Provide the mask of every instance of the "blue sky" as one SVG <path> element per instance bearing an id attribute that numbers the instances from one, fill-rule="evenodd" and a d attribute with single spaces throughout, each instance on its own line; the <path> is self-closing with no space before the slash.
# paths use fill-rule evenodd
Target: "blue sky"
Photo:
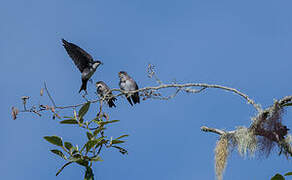
<path id="1" fill-rule="evenodd" d="M 291 94 L 292 40 L 292 24 L 291 1 L 274 1 L 270 0 L 250 1 L 194 1 L 190 0 L 146 1 L 115 0 L 109 1 L 52 0 L 48 1 L 26 0 L 3 0 L 0 9 L 0 51 L 1 95 L 0 109 L 2 116 L 2 122 L 0 134 L 2 142 L 0 172 L 3 179 L 70 179 L 75 180 L 83 178 L 83 169 L 76 165 L 66 168 L 59 177 L 55 177 L 56 170 L 65 162 L 48 151 L 54 147 L 42 139 L 43 136 L 56 134 L 75 143 L 83 143 L 86 137 L 80 129 L 59 124 L 48 115 L 39 118 L 31 114 L 21 114 L 16 121 L 12 121 L 10 115 L 11 106 L 16 105 L 21 108 L 20 97 L 24 95 L 31 96 L 31 103 L 50 103 L 46 97 L 39 97 L 39 92 L 45 80 L 58 106 L 76 104 L 83 101 L 78 92 L 81 82 L 79 72 L 67 55 L 61 44 L 61 37 L 75 43 L 89 52 L 93 57 L 101 59 L 105 64 L 92 76 L 94 81 L 104 80 L 111 88 L 118 88 L 118 72 L 124 70 L 134 77 L 140 87 L 156 85 L 154 81 L 147 78 L 146 69 L 148 62 L 156 65 L 158 76 L 166 83 L 175 80 L 180 83 L 199 82 L 223 85 L 236 88 L 246 93 L 257 102 L 266 107 L 273 103 L 273 99 L 277 99 Z M 106 109 L 113 119 L 122 120 L 107 131 L 108 135 L 115 136 L 126 133 L 130 134 L 126 147 L 129 153 L 126 157 L 115 151 L 109 150 L 102 154 L 104 162 L 94 165 L 95 178 L 104 180 L 121 179 L 131 180 L 162 179 L 168 180 L 187 179 L 214 179 L 214 148 L 218 135 L 200 132 L 201 125 L 231 130 L 238 126 L 248 126 L 255 111 L 242 98 L 224 91 L 211 89 L 200 94 L 193 95 L 181 94 L 169 101 L 147 100 L 132 108 L 124 98 L 119 98 L 116 109 Z M 261 179 L 268 179 L 277 172 L 283 173 L 291 171 L 291 163 L 275 151 L 268 159 L 255 157 L 243 159 L 235 152 L 228 158 L 228 165 L 224 176 L 226 180 Z M 286 111 L 283 121 L 291 130 L 292 125 L 291 120 L 292 116 L 291 108 Z M 89 97 L 94 98 L 95 86 L 89 82 Z M 88 118 L 94 117 L 96 105 L 89 110 Z"/>

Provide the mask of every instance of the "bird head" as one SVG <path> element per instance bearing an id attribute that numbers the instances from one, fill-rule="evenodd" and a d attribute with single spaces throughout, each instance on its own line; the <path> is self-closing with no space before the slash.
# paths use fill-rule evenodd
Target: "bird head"
<path id="1" fill-rule="evenodd" d="M 93 67 L 95 70 L 99 65 L 103 65 L 103 63 L 101 61 L 97 60 L 95 62 L 94 60 Z"/>
<path id="2" fill-rule="evenodd" d="M 97 83 L 96 81 L 96 86 L 97 90 L 99 90 L 103 87 L 103 83 L 105 82 L 101 81 L 98 81 Z"/>
<path id="3" fill-rule="evenodd" d="M 118 74 L 120 78 L 121 79 L 126 78 L 128 76 L 127 72 L 123 71 L 120 71 Z"/>

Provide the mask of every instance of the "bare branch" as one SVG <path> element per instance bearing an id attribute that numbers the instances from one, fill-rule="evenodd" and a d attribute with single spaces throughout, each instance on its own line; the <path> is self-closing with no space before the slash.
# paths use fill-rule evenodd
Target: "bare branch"
<path id="1" fill-rule="evenodd" d="M 150 64 L 149 63 L 147 70 L 148 76 L 149 78 L 153 78 L 154 77 L 157 83 L 161 85 L 164 83 L 156 76 L 155 67 L 154 65 Z"/>
<path id="2" fill-rule="evenodd" d="M 216 133 L 217 134 L 222 135 L 227 133 L 231 133 L 229 132 L 227 132 L 219 129 L 211 128 L 204 126 L 202 126 L 201 129 L 201 131 L 208 132 Z"/>
<path id="3" fill-rule="evenodd" d="M 165 97 L 161 97 L 149 96 L 149 98 L 164 100 L 168 100 L 175 97 L 180 91 L 183 91 L 189 93 L 199 93 L 207 89 L 208 88 L 213 88 L 226 90 L 234 93 L 244 98 L 248 103 L 252 104 L 255 109 L 259 112 L 262 111 L 260 105 L 256 104 L 254 100 L 250 98 L 245 94 L 241 92 L 236 89 L 219 85 L 215 85 L 202 83 L 188 83 L 184 84 L 162 84 L 158 86 L 140 88 L 140 89 L 133 91 L 124 91 L 120 89 L 114 89 L 110 90 L 113 92 L 115 91 L 121 93 L 113 96 L 109 95 L 111 94 L 107 94 L 104 96 L 108 98 L 106 98 L 98 99 L 94 100 L 90 100 L 86 99 L 87 102 L 82 103 L 74 105 L 62 106 L 56 106 L 55 109 L 61 109 L 76 108 L 83 105 L 88 102 L 92 103 L 96 103 L 106 99 L 109 98 L 122 96 L 122 95 L 130 93 L 141 92 L 146 92 L 150 90 L 157 90 L 171 88 L 178 88 L 175 93 L 169 96 Z M 189 87 L 200 87 L 200 89 L 192 89 Z M 50 98 L 53 103 L 52 98 Z"/>
<path id="4" fill-rule="evenodd" d="M 44 87 L 46 92 L 54 107 L 56 108 L 56 105 L 51 95 L 50 94 L 48 89 L 46 85 L 46 82 L 44 82 Z"/>
<path id="5" fill-rule="evenodd" d="M 278 101 L 278 102 L 280 106 L 284 106 L 286 103 L 290 103 L 292 100 L 292 96 L 287 96 L 285 97 Z"/>
<path id="6" fill-rule="evenodd" d="M 88 102 L 92 103 L 100 102 L 109 98 L 121 96 L 126 94 L 140 92 L 144 92 L 144 98 L 142 99 L 149 98 L 164 100 L 168 100 L 173 98 L 181 91 L 183 91 L 189 93 L 199 93 L 203 91 L 208 88 L 213 88 L 220 89 L 235 93 L 236 94 L 242 97 L 250 104 L 252 104 L 255 109 L 259 112 L 263 111 L 262 110 L 259 104 L 256 104 L 254 100 L 250 98 L 245 94 L 234 88 L 218 85 L 202 83 L 195 83 L 177 84 L 179 83 L 164 84 L 156 75 L 155 69 L 154 65 L 150 64 L 149 64 L 147 69 L 148 75 L 149 79 L 150 78 L 154 77 L 156 81 L 159 85 L 157 86 L 140 88 L 140 89 L 133 91 L 124 91 L 120 89 L 112 89 L 111 92 L 120 92 L 120 94 L 114 95 L 115 96 L 108 94 L 103 98 L 95 100 L 88 100 L 84 95 L 83 97 L 87 102 L 81 103 L 76 105 L 62 106 L 56 106 L 56 105 L 52 97 L 49 92 L 45 82 L 44 81 L 44 86 L 47 94 L 51 101 L 54 106 L 55 109 L 59 109 L 74 108 L 81 106 Z M 174 94 L 167 96 L 163 97 L 160 93 L 156 93 L 157 90 L 163 89 L 167 89 L 168 88 L 177 88 L 176 92 Z M 197 87 L 201 89 L 191 89 L 191 87 Z"/>
<path id="7" fill-rule="evenodd" d="M 34 108 L 32 108 L 28 110 L 26 109 L 27 110 L 22 110 L 18 112 L 25 112 L 34 113 L 41 117 L 41 116 L 40 112 L 44 110 L 37 110 Z"/>
<path id="8" fill-rule="evenodd" d="M 254 100 L 248 97 L 249 96 L 241 92 L 234 88 L 227 87 L 219 85 L 210 84 L 200 83 L 188 83 L 184 84 L 164 84 L 157 86 L 151 87 L 147 87 L 143 88 L 133 91 L 125 91 L 118 89 L 112 89 L 112 91 L 122 92 L 121 93 L 123 94 L 119 94 L 115 96 L 119 96 L 126 93 L 132 93 L 145 91 L 150 90 L 156 90 L 170 88 L 181 88 L 194 87 L 198 87 L 205 88 L 198 91 L 200 92 L 205 89 L 209 88 L 213 88 L 220 89 L 232 92 L 244 98 L 250 104 L 252 104 L 255 109 L 259 112 L 263 111 L 262 110 L 259 104 L 256 104 Z M 190 89 L 187 89 L 186 92 L 190 91 Z"/>

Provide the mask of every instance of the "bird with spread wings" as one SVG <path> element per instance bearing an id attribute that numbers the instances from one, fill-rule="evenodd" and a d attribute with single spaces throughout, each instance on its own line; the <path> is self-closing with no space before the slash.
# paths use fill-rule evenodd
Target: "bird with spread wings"
<path id="1" fill-rule="evenodd" d="M 102 62 L 98 60 L 93 60 L 92 56 L 89 54 L 84 50 L 78 46 L 63 39 L 62 38 L 63 45 L 68 54 L 73 61 L 74 63 L 80 71 L 81 73 L 82 84 L 80 89 L 79 92 L 79 93 L 83 90 L 87 93 L 87 83 L 94 73 L 99 65 L 103 63 Z"/>

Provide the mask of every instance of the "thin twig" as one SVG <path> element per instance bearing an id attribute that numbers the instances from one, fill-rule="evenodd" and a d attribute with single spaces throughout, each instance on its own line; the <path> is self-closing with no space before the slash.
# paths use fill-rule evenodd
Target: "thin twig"
<path id="1" fill-rule="evenodd" d="M 230 134 L 236 132 L 234 131 L 226 131 L 214 128 L 210 128 L 205 126 L 202 126 L 201 129 L 201 131 L 208 132 L 216 133 L 217 134 L 222 135 L 228 133 Z"/>
<path id="2" fill-rule="evenodd" d="M 287 96 L 278 101 L 280 106 L 282 106 L 286 104 L 287 103 L 292 101 L 292 96 Z"/>
<path id="3" fill-rule="evenodd" d="M 98 150 L 97 155 L 99 155 L 103 146 L 103 145 L 102 143 Z"/>
<path id="4" fill-rule="evenodd" d="M 154 77 L 157 83 L 161 85 L 164 83 L 156 76 L 155 67 L 154 65 L 150 64 L 149 64 L 147 69 L 148 77 L 150 78 Z"/>
<path id="5" fill-rule="evenodd" d="M 44 84 L 45 90 L 54 107 L 55 109 L 57 107 L 51 95 L 50 94 L 46 85 L 46 82 L 44 82 Z"/>

